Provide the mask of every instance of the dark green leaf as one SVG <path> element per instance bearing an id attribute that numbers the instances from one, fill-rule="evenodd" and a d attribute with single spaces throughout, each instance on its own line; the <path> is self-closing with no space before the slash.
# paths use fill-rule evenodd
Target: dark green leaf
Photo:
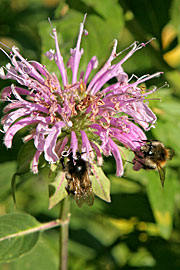
<path id="1" fill-rule="evenodd" d="M 127 10 L 131 10 L 133 12 L 134 16 L 134 24 L 137 24 L 138 21 L 138 26 L 142 28 L 146 34 L 150 34 L 155 37 L 160 41 L 161 41 L 161 34 L 162 28 L 166 25 L 170 18 L 169 15 L 169 8 L 171 4 L 171 0 L 165 0 L 167 1 L 162 0 L 158 0 L 158 1 L 154 0 L 148 1 L 150 0 L 140 0 L 136 1 L 126 0 L 124 2 L 124 6 L 125 6 Z"/>
<path id="2" fill-rule="evenodd" d="M 39 232 L 37 232 L 32 234 L 24 235 L 20 235 L 25 231 L 31 229 L 39 224 L 33 217 L 27 214 L 21 213 L 11 213 L 0 217 L 0 262 L 3 262 L 13 260 L 18 258 L 29 251 L 34 247 L 37 242 L 39 234 Z"/>

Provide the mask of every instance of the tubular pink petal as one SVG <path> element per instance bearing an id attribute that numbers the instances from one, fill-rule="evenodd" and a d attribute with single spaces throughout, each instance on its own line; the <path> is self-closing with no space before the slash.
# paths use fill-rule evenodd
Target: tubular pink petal
<path id="1" fill-rule="evenodd" d="M 73 59 L 72 68 L 72 84 L 76 83 L 77 81 L 77 76 L 79 65 L 80 59 L 83 52 L 84 51 L 80 50 L 80 45 L 81 41 L 84 28 L 84 26 L 87 14 L 85 14 L 84 17 L 83 23 L 80 24 L 80 28 L 77 42 L 76 47 L 74 50 L 73 55 L 72 61 Z"/>
<path id="2" fill-rule="evenodd" d="M 43 151 L 44 149 L 45 141 L 45 137 L 48 133 L 49 129 L 47 124 L 43 123 L 39 123 L 36 128 L 36 131 L 34 137 L 34 144 L 36 148 L 40 151 Z"/>
<path id="3" fill-rule="evenodd" d="M 62 80 L 64 86 L 68 85 L 67 73 L 64 65 L 63 58 L 61 55 L 58 43 L 57 34 L 55 27 L 53 30 L 53 35 L 55 40 L 56 52 L 56 56 L 55 60 L 57 65 L 59 69 L 61 74 Z"/>
<path id="4" fill-rule="evenodd" d="M 21 60 L 21 62 L 25 64 L 25 66 L 29 68 L 29 74 L 41 83 L 45 82 L 44 81 L 44 79 L 42 77 L 36 70 L 28 61 L 24 59 L 18 51 L 18 49 L 14 46 L 13 45 L 12 50 L 17 57 Z"/>
<path id="5" fill-rule="evenodd" d="M 6 86 L 8 87 L 3 88 L 1 93 L 1 97 L 2 99 L 6 99 L 6 98 L 11 96 L 12 91 L 11 86 Z"/>
<path id="6" fill-rule="evenodd" d="M 48 135 L 45 140 L 44 147 L 45 159 L 49 162 L 56 162 L 59 158 L 56 153 L 55 150 L 56 143 L 58 135 L 60 135 L 61 131 L 61 128 L 65 126 L 64 122 L 60 121 L 62 122 L 57 122 L 50 130 L 49 128 Z"/>
<path id="7" fill-rule="evenodd" d="M 76 134 L 73 130 L 71 133 L 71 148 L 73 155 L 74 160 L 76 157 L 76 153 L 78 150 L 78 141 L 76 135 Z"/>
<path id="8" fill-rule="evenodd" d="M 60 145 L 59 149 L 56 150 L 58 156 L 60 157 L 62 152 L 64 151 L 66 144 L 67 146 L 68 140 L 69 140 L 67 136 L 63 139 L 63 140 L 61 144 Z"/>
<path id="9" fill-rule="evenodd" d="M 84 83 L 87 84 L 89 76 L 92 70 L 93 69 L 97 68 L 98 64 L 98 60 L 97 60 L 96 56 L 93 56 L 91 60 L 89 61 L 86 71 L 84 79 Z"/>
<path id="10" fill-rule="evenodd" d="M 111 128 L 112 134 L 112 136 L 118 140 L 124 145 L 127 147 L 127 146 L 133 151 L 134 151 L 141 146 L 141 144 L 142 140 L 146 140 L 146 137 L 144 133 L 142 134 L 145 136 L 138 136 L 140 135 L 132 130 L 127 134 L 128 133 L 121 133 L 119 129 L 115 128 Z"/>
<path id="11" fill-rule="evenodd" d="M 30 113 L 29 109 L 25 108 L 19 108 L 21 109 L 17 109 L 17 110 L 12 112 L 7 115 L 6 116 L 6 120 L 2 122 L 4 131 L 6 132 L 8 129 L 12 124 L 14 122 L 19 118 L 23 116 L 29 115 Z"/>
<path id="12" fill-rule="evenodd" d="M 84 71 L 81 71 L 79 79 L 79 81 L 83 81 L 84 73 Z"/>
<path id="13" fill-rule="evenodd" d="M 24 103 L 23 103 L 19 101 L 14 101 L 16 102 L 10 103 L 4 108 L 3 112 L 6 113 L 12 110 L 20 107 L 24 107 Z"/>
<path id="14" fill-rule="evenodd" d="M 44 118 L 43 117 L 39 117 L 35 119 L 32 118 L 32 117 L 28 117 L 24 119 L 22 119 L 17 122 L 11 127 L 8 129 L 5 135 L 5 137 L 4 142 L 7 148 L 11 148 L 12 146 L 12 140 L 15 134 L 21 129 L 27 126 L 32 124 L 37 123 L 43 119 L 44 121 Z"/>
<path id="15" fill-rule="evenodd" d="M 46 77 L 47 77 L 48 72 L 49 73 L 45 68 L 45 67 L 38 62 L 36 61 L 29 61 L 29 62 L 34 68 L 40 72 L 40 74 L 41 74 Z"/>
<path id="16" fill-rule="evenodd" d="M 16 90 L 15 86 L 14 85 L 13 83 L 11 86 L 12 92 L 16 99 L 20 101 L 24 101 L 21 97 Z"/>
<path id="17" fill-rule="evenodd" d="M 42 152 L 37 150 L 34 156 L 32 163 L 32 167 L 31 168 L 33 173 L 36 174 L 38 173 L 38 164 L 39 158 L 42 153 Z"/>
<path id="18" fill-rule="evenodd" d="M 25 95 L 34 96 L 33 93 L 32 93 L 26 89 L 19 87 L 15 86 L 15 88 L 18 94 L 21 95 Z"/>
<path id="19" fill-rule="evenodd" d="M 116 161 L 116 175 L 118 176 L 122 176 L 124 172 L 122 159 L 119 151 L 118 147 L 111 138 L 109 138 L 109 142 L 111 147 L 111 151 Z"/>
<path id="20" fill-rule="evenodd" d="M 99 91 L 104 84 L 114 77 L 116 77 L 122 73 L 124 73 L 123 69 L 122 68 L 122 67 L 117 64 L 118 65 L 115 65 L 110 68 L 105 72 L 104 73 L 94 85 L 91 91 L 91 94 L 94 95 Z"/>
<path id="21" fill-rule="evenodd" d="M 113 91 L 118 89 L 119 91 L 120 87 L 120 83 L 118 82 L 116 83 L 111 85 L 102 90 L 102 93 L 107 94 L 107 93 L 112 91 L 113 93 Z"/>
<path id="22" fill-rule="evenodd" d="M 117 44 L 117 40 L 114 40 L 114 44 L 111 54 L 109 58 L 102 68 L 101 68 L 99 72 L 97 72 L 95 76 L 93 78 L 89 84 L 88 89 L 87 87 L 87 92 L 90 92 L 92 88 L 94 85 L 104 73 L 108 70 L 111 65 L 111 62 L 117 57 L 116 52 Z"/>
<path id="23" fill-rule="evenodd" d="M 84 152 L 84 156 L 86 160 L 89 160 L 90 158 L 91 155 L 91 158 L 93 153 L 91 152 L 92 150 L 92 148 L 89 140 L 86 134 L 83 130 L 80 131 L 82 138 L 82 145 L 81 150 L 83 154 Z"/>
<path id="24" fill-rule="evenodd" d="M 33 111 L 37 111 L 45 113 L 48 113 L 48 109 L 45 107 L 39 104 L 35 104 L 21 99 L 21 101 L 16 101 L 7 105 L 4 109 L 5 114 L 6 113 L 12 110 L 20 107 L 27 108 L 29 109 L 29 113 L 32 113 Z"/>
<path id="25" fill-rule="evenodd" d="M 135 102 L 137 103 L 132 104 L 132 106 L 126 109 L 121 110 L 123 111 L 131 116 L 132 116 L 135 121 L 136 122 L 144 128 L 144 130 L 149 130 L 155 123 L 157 119 L 155 115 L 148 106 L 144 103 L 140 102 Z M 151 124 L 152 126 L 149 125 Z"/>
<path id="26" fill-rule="evenodd" d="M 99 148 L 93 141 L 90 141 L 91 146 L 92 146 L 96 153 L 98 166 L 102 166 L 103 164 L 103 160 L 100 149 Z"/>

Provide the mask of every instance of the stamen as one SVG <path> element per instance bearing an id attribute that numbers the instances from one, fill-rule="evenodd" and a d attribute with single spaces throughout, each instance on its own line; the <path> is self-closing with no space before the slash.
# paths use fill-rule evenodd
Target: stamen
<path id="1" fill-rule="evenodd" d="M 7 52 L 3 49 L 0 47 L 0 49 L 11 61 L 11 58 Z M 1 42 L 0 41 L 0 43 L 1 43 Z M 2 44 L 3 44 L 3 43 L 2 42 Z"/>

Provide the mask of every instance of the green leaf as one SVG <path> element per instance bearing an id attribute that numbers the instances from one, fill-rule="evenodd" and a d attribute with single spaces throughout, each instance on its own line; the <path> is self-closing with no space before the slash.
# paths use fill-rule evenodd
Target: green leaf
<path id="1" fill-rule="evenodd" d="M 16 189 L 16 178 L 18 174 L 15 173 L 12 177 L 11 182 L 11 190 L 14 203 L 15 205 L 16 203 L 16 197 L 15 193 Z"/>
<path id="2" fill-rule="evenodd" d="M 0 176 L 1 174 L 0 181 L 0 201 L 5 199 L 10 193 L 10 185 L 12 176 L 16 168 L 16 162 L 12 161 L 13 162 L 8 162 L 1 164 L 0 165 Z"/>
<path id="3" fill-rule="evenodd" d="M 113 174 L 108 174 L 108 176 L 111 182 L 111 194 L 117 194 L 121 192 L 122 193 L 128 193 L 130 194 L 140 192 L 141 188 L 141 186 L 137 183 L 129 180 L 125 177 L 118 177 Z"/>
<path id="4" fill-rule="evenodd" d="M 67 193 L 65 188 L 66 184 L 66 182 L 65 173 L 63 171 L 59 171 L 57 174 L 56 178 L 55 176 L 55 181 L 50 183 L 49 186 L 49 209 L 53 208 L 54 206 L 67 196 Z"/>
<path id="5" fill-rule="evenodd" d="M 18 156 L 18 169 L 16 173 L 18 175 L 20 175 L 29 172 L 30 168 L 30 164 L 36 152 L 36 149 L 34 145 L 34 143 L 32 140 L 24 144 L 23 145 L 20 150 Z"/>
<path id="6" fill-rule="evenodd" d="M 25 143 L 21 148 L 18 155 L 18 168 L 16 172 L 12 177 L 11 182 L 11 189 L 13 197 L 14 202 L 16 202 L 15 194 L 16 184 L 16 177 L 20 175 L 24 174 L 30 171 L 30 164 L 36 152 L 36 148 L 35 147 L 33 141 L 28 141 L 30 142 Z"/>
<path id="7" fill-rule="evenodd" d="M 90 175 L 90 179 L 92 182 L 92 187 L 95 194 L 95 195 L 104 200 L 108 202 L 111 202 L 110 195 L 110 182 L 108 178 L 105 175 L 101 167 L 99 167 L 95 165 L 91 165 L 93 173 L 93 175 Z"/>
<path id="8" fill-rule="evenodd" d="M 1 265 L 3 270 L 4 269 L 23 270 L 51 270 L 58 269 L 58 240 L 57 242 L 58 236 L 58 230 L 57 232 L 48 234 L 42 233 L 39 240 L 37 244 L 32 250 L 32 251 L 17 260 L 5 265 Z"/>
<path id="9" fill-rule="evenodd" d="M 166 74 L 165 74 L 168 81 L 172 88 L 171 91 L 178 95 L 179 97 L 180 87 L 179 83 L 180 79 L 180 75 L 178 69 L 176 70 L 174 70 L 166 72 Z M 179 41 L 180 39 L 180 33 L 179 34 Z M 178 31 L 180 32 L 180 30 Z M 180 41 L 179 42 L 180 44 Z"/>
<path id="10" fill-rule="evenodd" d="M 121 22 L 122 24 L 123 16 L 122 10 L 117 0 L 105 0 L 107 1 L 101 0 L 98 1 L 94 0 L 82 0 L 86 5 L 92 8 L 99 14 L 105 18 L 106 20 L 113 21 L 111 20 L 116 21 L 116 25 L 117 25 Z M 115 25 L 115 22 L 112 23 Z M 117 18 L 119 19 L 117 22 Z"/>
<path id="11" fill-rule="evenodd" d="M 178 138 L 179 137 L 180 115 L 180 105 L 179 100 L 174 98 L 170 96 L 170 92 L 168 92 L 165 88 L 165 91 L 160 91 L 156 96 L 162 100 L 162 102 L 158 102 L 153 109 L 157 114 L 158 119 L 157 126 L 156 128 L 151 130 L 152 133 L 154 137 L 158 140 L 162 141 L 167 147 L 172 147 L 175 151 L 175 155 L 172 160 L 167 163 L 170 165 L 179 167 L 180 150 Z"/>
<path id="12" fill-rule="evenodd" d="M 155 219 L 158 225 L 160 234 L 163 238 L 167 239 L 170 237 L 172 229 L 173 222 L 173 218 L 175 202 L 175 197 L 177 186 L 175 178 L 173 174 L 172 173 L 166 175 L 166 179 L 164 188 L 162 188 L 160 181 L 156 178 L 155 177 L 151 177 L 148 182 L 147 188 L 147 192 L 151 206 Z"/>
<path id="13" fill-rule="evenodd" d="M 30 251 L 36 244 L 38 240 L 39 232 L 33 233 L 27 235 L 23 235 L 23 232 L 39 225 L 39 223 L 31 216 L 27 214 L 21 213 L 11 213 L 0 217 L 0 262 L 3 262 L 13 260 L 18 258 L 24 254 Z"/>

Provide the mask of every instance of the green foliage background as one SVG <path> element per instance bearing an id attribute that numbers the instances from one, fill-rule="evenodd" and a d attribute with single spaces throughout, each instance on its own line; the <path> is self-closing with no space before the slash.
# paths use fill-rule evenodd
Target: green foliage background
<path id="1" fill-rule="evenodd" d="M 124 69 L 129 75 L 134 74 L 138 76 L 163 70 L 164 75 L 155 80 L 148 82 L 147 86 L 155 84 L 161 87 L 166 81 L 170 86 L 159 89 L 149 102 L 150 106 L 157 115 L 158 119 L 156 128 L 149 131 L 148 138 L 160 140 L 166 145 L 172 147 L 176 154 L 174 158 L 167 166 L 165 188 L 162 190 L 157 172 L 133 171 L 131 164 L 125 164 L 125 175 L 119 179 L 115 175 L 115 164 L 113 158 L 106 158 L 104 164 L 104 171 L 111 181 L 111 203 L 107 203 L 97 198 L 93 207 L 83 206 L 80 210 L 72 200 L 71 207 L 72 213 L 70 227 L 69 260 L 69 269 L 75 270 L 84 269 L 88 270 L 121 269 L 150 269 L 154 270 L 169 269 L 175 270 L 180 268 L 180 183 L 179 179 L 180 171 L 179 167 L 180 161 L 180 55 L 180 0 L 123 0 L 66 0 L 26 0 L 0 0 L 0 41 L 6 44 L 10 47 L 14 44 L 19 47 L 21 52 L 26 59 L 42 61 L 50 72 L 55 71 L 53 64 L 45 59 L 44 54 L 47 50 L 54 48 L 54 43 L 51 37 L 51 26 L 46 18 L 51 17 L 52 26 L 56 26 L 59 37 L 59 42 L 65 61 L 67 61 L 70 48 L 74 48 L 80 23 L 85 13 L 88 14 L 85 26 L 89 33 L 88 37 L 83 37 L 82 45 L 84 53 L 81 63 L 82 69 L 86 67 L 88 61 L 93 55 L 97 55 L 100 67 L 109 55 L 114 39 L 118 39 L 118 51 L 127 47 L 136 40 L 144 43 L 152 37 L 157 37 L 155 41 L 139 51 L 123 65 Z M 7 150 L 3 144 L 3 134 L 0 134 L 1 143 L 0 168 L 0 234 L 1 238 L 7 231 L 6 224 L 12 229 L 17 226 L 17 231 L 37 223 L 31 216 L 20 216 L 17 222 L 11 215 L 15 212 L 25 212 L 35 217 L 38 222 L 47 222 L 57 218 L 59 213 L 59 205 L 48 211 L 48 183 L 53 180 L 48 174 L 48 168 L 42 169 L 39 175 L 35 176 L 29 173 L 23 175 L 19 174 L 17 179 L 16 194 L 17 204 L 15 209 L 10 189 L 11 179 L 17 168 L 18 152 L 22 144 L 22 131 L 14 138 L 12 150 Z M 25 270 L 58 269 L 58 228 L 40 234 L 38 242 L 36 235 L 5 244 L 0 243 L 0 270 Z M 6 57 L 1 52 L 0 57 L 0 65 L 4 66 L 8 62 Z M 10 81 L 1 81 L 0 88 L 10 85 Z M 133 155 L 127 150 L 127 160 L 132 160 Z M 21 218 L 25 222 L 18 228 Z M 1 113 L 5 104 L 1 103 Z"/>

